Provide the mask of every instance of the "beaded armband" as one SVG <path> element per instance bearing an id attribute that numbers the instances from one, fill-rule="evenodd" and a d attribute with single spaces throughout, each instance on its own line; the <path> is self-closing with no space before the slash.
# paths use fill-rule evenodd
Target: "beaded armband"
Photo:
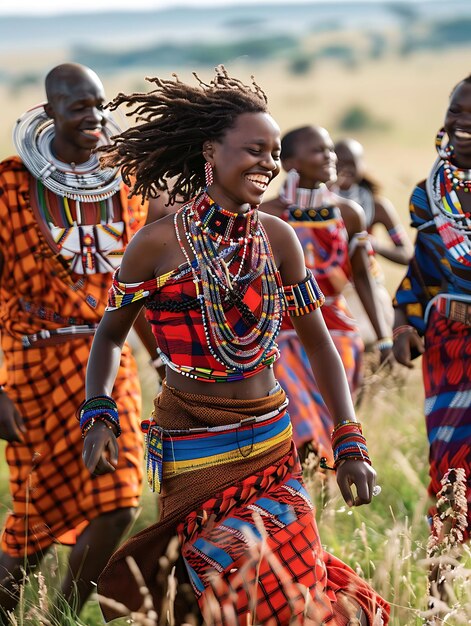
<path id="1" fill-rule="evenodd" d="M 325 298 L 310 270 L 307 270 L 307 276 L 303 281 L 297 284 L 288 286 L 283 286 L 285 311 L 291 316 L 300 316 L 305 315 L 323 305 Z"/>
<path id="2" fill-rule="evenodd" d="M 404 228 L 400 223 L 398 225 L 390 229 L 388 229 L 388 233 L 391 239 L 396 246 L 400 246 L 404 244 L 404 241 L 406 237 L 406 233 Z"/>
<path id="3" fill-rule="evenodd" d="M 350 239 L 348 246 L 349 257 L 351 258 L 355 252 L 357 248 L 361 247 L 366 249 L 369 255 L 373 250 L 369 236 L 367 230 L 355 233 Z"/>
<path id="4" fill-rule="evenodd" d="M 116 270 L 113 276 L 112 284 L 108 293 L 108 301 L 106 311 L 113 311 L 140 300 L 147 298 L 150 294 L 163 287 L 174 271 L 169 272 L 161 276 L 145 281 L 134 283 L 124 283 L 119 281 L 117 277 L 118 270 Z"/>
<path id="5" fill-rule="evenodd" d="M 109 427 L 113 429 L 116 437 L 119 437 L 121 430 L 119 422 L 119 417 L 116 403 L 110 396 L 97 396 L 84 401 L 77 412 L 77 419 L 79 420 L 83 439 L 97 421 L 103 422 Z"/>
<path id="6" fill-rule="evenodd" d="M 334 460 L 334 468 L 337 469 L 340 463 L 345 460 L 359 460 L 371 464 L 365 438 L 362 433 L 361 423 L 353 421 L 346 420 L 339 423 L 334 429 L 331 436 L 332 440 L 332 445 Z"/>

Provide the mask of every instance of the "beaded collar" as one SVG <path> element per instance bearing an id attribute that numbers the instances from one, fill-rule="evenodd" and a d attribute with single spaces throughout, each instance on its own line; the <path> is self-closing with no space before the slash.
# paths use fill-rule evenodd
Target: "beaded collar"
<path id="1" fill-rule="evenodd" d="M 175 231 L 183 254 L 192 272 L 197 298 L 200 304 L 202 322 L 209 351 L 218 362 L 238 372 L 248 373 L 257 369 L 276 344 L 275 339 L 280 329 L 283 309 L 283 296 L 281 280 L 276 267 L 268 238 L 255 209 L 243 215 L 233 214 L 218 207 L 207 193 L 203 192 L 193 201 L 181 208 L 174 216 Z M 179 216 L 181 216 L 184 237 L 195 260 L 190 259 L 178 226 Z M 240 225 L 244 225 L 244 236 L 238 234 Z M 223 242 L 230 243 L 229 247 L 218 246 Z M 209 224 L 221 230 L 215 232 Z M 233 225 L 236 229 L 235 236 L 232 230 Z"/>
<path id="2" fill-rule="evenodd" d="M 444 176 L 447 180 L 447 189 L 455 191 L 462 188 L 467 193 L 471 192 L 471 169 L 462 169 L 453 164 L 452 160 L 454 153 L 454 146 L 449 142 L 445 144 L 443 141 L 446 134 L 446 130 L 441 129 L 437 134 L 435 145 L 439 156 L 443 163 L 443 172 Z"/>
<path id="3" fill-rule="evenodd" d="M 198 198 L 194 205 L 194 217 L 196 226 L 201 229 L 201 232 L 209 237 L 218 244 L 222 244 L 231 246 L 253 238 L 253 233 L 258 221 L 258 212 L 253 208 L 242 214 L 230 212 L 219 206 L 209 195 L 205 193 Z"/>
<path id="4" fill-rule="evenodd" d="M 471 265 L 471 215 L 463 210 L 456 192 L 450 185 L 445 172 L 445 165 L 440 156 L 436 161 L 426 182 L 426 189 L 435 223 L 438 231 L 450 255 L 458 262 L 468 266 Z"/>
<path id="5" fill-rule="evenodd" d="M 63 163 L 52 154 L 51 146 L 54 136 L 54 121 L 45 114 L 44 105 L 40 104 L 27 111 L 17 121 L 14 129 L 13 140 L 18 153 L 26 167 L 34 177 L 42 182 L 50 191 L 61 196 L 82 202 L 99 201 L 107 199 L 120 189 L 121 178 L 117 168 L 101 168 L 97 155 L 93 153 L 88 161 L 79 165 Z M 107 144 L 110 136 L 120 133 L 118 125 L 110 117 L 108 121 L 109 129 L 104 127 L 99 145 Z"/>

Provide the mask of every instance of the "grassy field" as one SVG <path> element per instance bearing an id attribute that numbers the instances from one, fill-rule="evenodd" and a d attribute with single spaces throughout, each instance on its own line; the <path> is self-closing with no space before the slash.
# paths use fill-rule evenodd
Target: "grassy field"
<path id="1" fill-rule="evenodd" d="M 424 623 L 419 612 L 427 608 L 426 587 L 425 546 L 428 535 L 426 520 L 427 449 L 422 410 L 423 397 L 420 368 L 418 363 L 411 372 L 398 368 L 393 372 L 369 373 L 366 380 L 366 393 L 358 413 L 364 426 L 383 492 L 369 507 L 347 510 L 336 490 L 325 486 L 317 473 L 309 478 L 318 509 L 318 520 L 323 544 L 370 580 L 392 604 L 392 626 L 411 626 Z M 355 68 L 347 68 L 334 61 L 325 62 L 301 76 L 290 75 L 284 63 L 248 67 L 242 63 L 230 65 L 230 72 L 247 80 L 252 72 L 269 96 L 271 110 L 283 130 L 310 123 L 327 126 L 335 140 L 344 135 L 339 124 L 343 115 L 354 106 L 362 107 L 371 114 L 371 127 L 351 134 L 364 143 L 371 172 L 382 184 L 384 193 L 393 201 L 406 225 L 408 197 L 415 182 L 425 176 L 434 158 L 434 136 L 441 124 L 449 93 L 454 84 L 469 72 L 469 49 L 416 54 L 405 61 L 392 53 L 379 61 L 367 61 Z M 17 116 L 30 106 L 45 97 L 38 87 L 26 87 L 17 93 L 1 85 L 2 121 L 0 132 L 0 158 L 12 153 L 11 128 Z M 462 568 L 450 602 L 457 610 L 436 623 L 458 624 L 471 623 L 470 572 Z M 109 98 L 119 90 L 127 91 L 145 88 L 141 75 L 103 76 Z M 5 66 L 10 63 L 47 69 L 65 58 L 58 55 L 3 59 Z M 59 550 L 49 556 L 45 566 L 46 584 L 50 589 L 58 586 L 63 553 Z M 156 498 L 145 489 L 141 514 L 136 524 L 138 530 L 156 518 Z M 142 355 L 138 353 L 145 394 L 146 415 L 150 409 L 155 383 Z M 38 606 L 40 594 L 28 592 L 16 624 L 46 624 L 25 615 L 32 606 Z M 4 515 L 8 507 L 6 467 L 0 464 L 0 514 Z M 82 614 L 82 623 L 92 626 L 101 622 L 96 602 L 91 601 Z M 402 269 L 384 262 L 388 287 L 393 291 L 403 273 Z M 181 77 L 188 78 L 190 73 L 182 70 Z M 203 78 L 209 78 L 210 72 L 201 72 Z M 64 618 L 63 624 L 77 623 Z M 461 619 L 458 609 L 467 617 Z"/>
<path id="2" fill-rule="evenodd" d="M 426 519 L 427 449 L 423 420 L 420 363 L 410 373 L 398 368 L 392 372 L 376 371 L 375 363 L 371 363 L 365 382 L 365 394 L 358 411 L 358 417 L 363 423 L 382 493 L 367 507 L 347 509 L 335 484 L 316 471 L 306 470 L 306 481 L 317 506 L 317 516 L 322 542 L 326 549 L 345 561 L 370 582 L 391 604 L 391 626 L 414 626 L 425 623 L 421 613 L 427 610 L 427 569 L 424 563 L 428 530 Z M 466 620 L 471 619 L 471 606 L 469 594 L 469 571 L 463 567 L 453 586 L 455 595 L 451 617 L 439 620 L 436 624 L 464 624 L 469 622 L 455 619 L 458 609 L 465 612 Z M 47 557 L 43 567 L 45 582 L 41 584 L 49 590 L 43 605 L 53 598 L 52 590 L 58 587 L 66 553 L 66 548 L 56 548 Z M 31 608 L 38 606 L 39 582 L 35 577 L 32 587 L 26 593 L 17 623 L 34 625 L 47 624 L 34 617 Z M 153 522 L 156 514 L 156 498 L 145 486 L 142 502 L 142 509 L 133 532 Z M 145 355 L 137 351 L 145 393 L 145 413 L 149 414 L 155 381 L 145 362 Z M 92 599 L 82 612 L 81 623 L 90 626 L 102 624 L 97 602 Z M 0 481 L 1 513 L 4 514 L 8 506 L 5 478 Z M 71 625 L 77 623 L 64 615 L 61 624 Z M 116 626 L 124 626 L 125 620 L 116 620 Z M 1 465 L 1 476 L 5 477 L 5 467 Z"/>

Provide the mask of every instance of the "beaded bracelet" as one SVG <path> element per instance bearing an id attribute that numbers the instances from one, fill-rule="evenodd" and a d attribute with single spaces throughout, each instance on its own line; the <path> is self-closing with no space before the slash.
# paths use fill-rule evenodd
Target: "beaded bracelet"
<path id="1" fill-rule="evenodd" d="M 408 332 L 408 333 L 415 330 L 411 325 L 403 325 L 396 327 L 393 331 L 393 339 L 395 339 L 400 335 L 405 333 Z"/>
<path id="2" fill-rule="evenodd" d="M 347 420 L 338 424 L 332 432 L 332 445 L 334 460 L 334 469 L 337 469 L 340 463 L 345 460 L 361 460 L 371 465 L 365 438 L 362 433 L 361 423 Z"/>
<path id="3" fill-rule="evenodd" d="M 386 350 L 388 349 L 392 349 L 392 348 L 394 344 L 392 337 L 383 337 L 385 338 L 380 338 L 376 343 L 376 348 L 380 351 Z"/>
<path id="4" fill-rule="evenodd" d="M 119 437 L 120 431 L 117 435 L 114 430 L 112 425 L 105 419 L 104 415 L 93 418 L 86 424 L 82 430 L 82 438 L 85 438 L 90 429 L 94 426 L 94 424 L 98 422 L 102 422 L 108 429 L 112 430 L 115 435 L 115 437 Z"/>
<path id="5" fill-rule="evenodd" d="M 79 422 L 83 437 L 87 434 L 96 421 L 102 421 L 114 427 L 115 436 L 119 438 L 121 431 L 119 420 L 119 416 L 116 402 L 109 396 L 104 395 L 90 398 L 84 401 L 79 408 L 77 412 L 77 418 Z"/>

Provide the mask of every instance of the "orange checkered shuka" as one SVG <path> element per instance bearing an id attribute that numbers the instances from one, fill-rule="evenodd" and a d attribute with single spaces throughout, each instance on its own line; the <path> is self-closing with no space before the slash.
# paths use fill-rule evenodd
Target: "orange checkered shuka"
<path id="1" fill-rule="evenodd" d="M 32 177 L 20 160 L 14 157 L 0 163 L 0 247 L 3 258 L 3 269 L 0 284 L 0 319 L 3 359 L 0 381 L 22 415 L 27 430 L 22 443 L 7 444 L 6 450 L 13 509 L 7 516 L 2 537 L 2 550 L 14 557 L 35 553 L 48 547 L 52 542 L 104 513 L 120 508 L 137 506 L 141 490 L 143 455 L 139 422 L 141 409 L 140 390 L 136 365 L 128 347 L 124 348 L 113 394 L 118 406 L 123 431 L 120 441 L 119 463 L 116 472 L 92 478 L 81 461 L 82 437 L 74 412 L 85 396 L 85 372 L 93 335 L 74 335 L 61 343 L 43 342 L 26 347 L 25 337 L 37 336 L 42 331 L 53 331 L 65 326 L 84 325 L 94 326 L 99 322 L 104 311 L 111 278 L 111 273 L 77 275 L 69 272 L 47 244 L 30 203 Z M 128 200 L 129 189 L 122 185 L 119 201 L 122 219 L 125 224 L 125 242 L 144 223 L 147 208 L 138 199 Z"/>

